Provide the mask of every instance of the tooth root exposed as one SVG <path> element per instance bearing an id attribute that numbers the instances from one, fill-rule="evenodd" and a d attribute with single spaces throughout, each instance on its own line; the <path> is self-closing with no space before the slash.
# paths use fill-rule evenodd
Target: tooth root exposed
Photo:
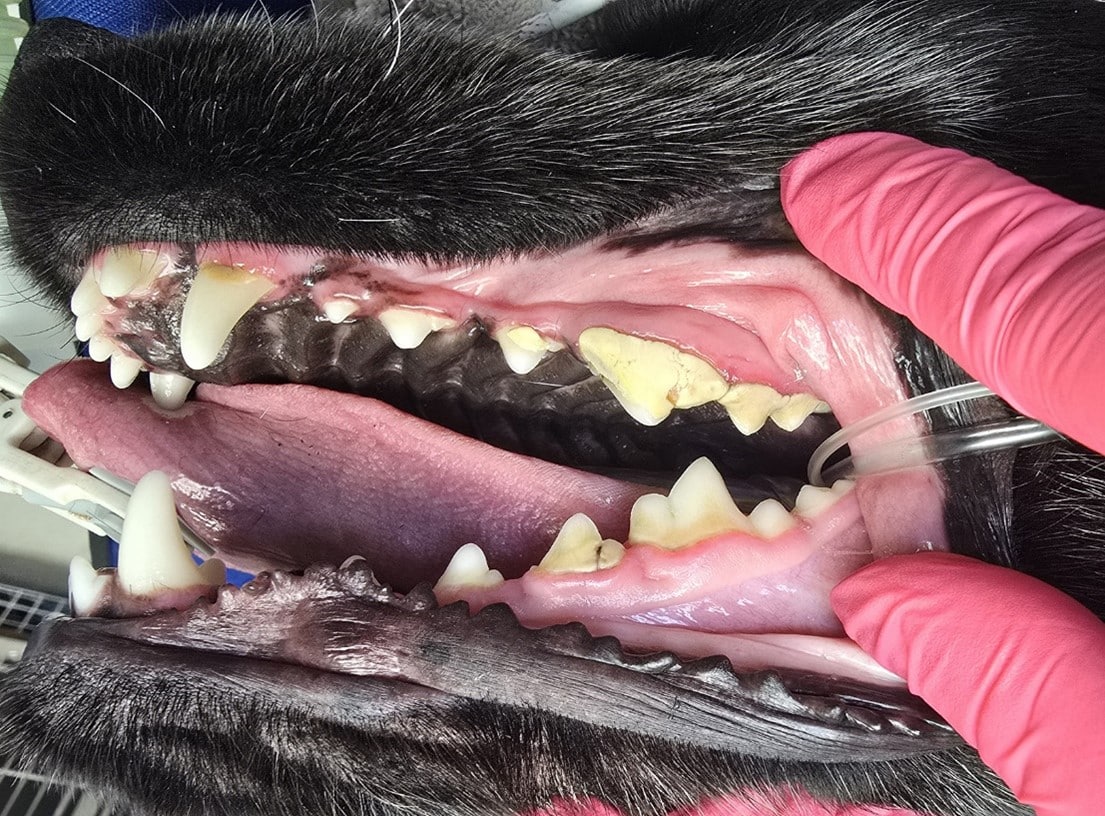
<path id="1" fill-rule="evenodd" d="M 223 581 L 216 582 L 221 564 L 217 559 L 210 559 L 217 564 L 203 571 L 193 562 L 190 552 L 183 539 L 177 518 L 171 486 L 167 475 L 159 471 L 152 471 L 139 480 L 129 501 L 119 545 L 117 578 L 123 591 L 132 596 L 150 595 L 161 591 L 203 586 L 219 586 Z"/>
<path id="2" fill-rule="evenodd" d="M 200 265 L 185 302 L 181 318 L 180 337 L 180 350 L 185 363 L 194 370 L 202 369 L 214 362 L 234 327 L 244 314 L 276 286 L 273 282 L 248 270 L 205 261 Z"/>
<path id="3" fill-rule="evenodd" d="M 94 271 L 99 283 L 99 287 L 103 294 L 110 298 L 120 297 L 147 286 L 164 270 L 166 263 L 158 253 L 148 251 L 144 252 L 126 247 L 114 247 L 105 253 L 101 263 Z"/>
<path id="4" fill-rule="evenodd" d="M 514 373 L 522 375 L 530 373 L 550 352 L 563 348 L 562 344 L 548 339 L 539 334 L 534 328 L 527 326 L 514 326 L 496 331 L 493 338 L 499 343 L 508 366 Z"/>
<path id="5" fill-rule="evenodd" d="M 623 559 L 625 548 L 621 543 L 612 539 L 603 539 L 595 524 L 587 515 L 580 513 L 568 518 L 545 556 L 537 567 L 541 571 L 554 574 L 565 573 L 589 573 L 615 566 Z"/>
<path id="6" fill-rule="evenodd" d="M 70 304 L 72 313 L 78 317 L 100 310 L 107 302 L 92 274 L 85 274 L 82 278 L 71 297 Z"/>
<path id="7" fill-rule="evenodd" d="M 75 617 L 87 616 L 93 613 L 97 604 L 109 590 L 112 580 L 109 575 L 100 575 L 88 560 L 80 556 L 76 556 L 70 562 L 69 569 L 68 588 L 71 614 Z"/>
<path id="8" fill-rule="evenodd" d="M 431 332 L 456 327 L 456 322 L 442 315 L 419 310 L 400 307 L 393 307 L 379 313 L 378 318 L 397 347 L 401 349 L 413 349 L 418 347 Z"/>
<path id="9" fill-rule="evenodd" d="M 756 383 L 739 383 L 730 387 L 727 392 L 719 401 L 727 411 L 735 427 L 744 435 L 752 435 L 761 429 L 770 415 L 774 412 L 786 406 L 786 398 L 769 386 Z"/>
<path id="10" fill-rule="evenodd" d="M 734 503 L 720 474 L 711 462 L 704 457 L 691 464 L 673 486 L 667 497 L 656 494 L 648 494 L 638 499 L 631 510 L 629 539 L 634 543 L 649 544 L 667 549 L 679 549 L 726 532 L 752 532 L 754 527 Z"/>
<path id="11" fill-rule="evenodd" d="M 435 586 L 435 590 L 458 588 L 485 588 L 497 586 L 505 581 L 499 570 L 490 570 L 485 556 L 481 548 L 473 543 L 468 543 L 458 549 Z"/>
<path id="12" fill-rule="evenodd" d="M 771 414 L 772 421 L 780 428 L 787 431 L 793 431 L 799 428 L 812 413 L 828 413 L 830 408 L 827 404 L 811 394 L 794 394 L 786 397 L 786 405 Z"/>
<path id="13" fill-rule="evenodd" d="M 800 490 L 796 499 L 795 512 L 807 518 L 814 518 L 833 505 L 845 491 L 835 491 L 829 488 L 818 487 L 811 485 L 804 485 Z"/>
<path id="14" fill-rule="evenodd" d="M 116 346 L 114 342 L 106 336 L 102 334 L 97 334 L 89 339 L 88 354 L 95 362 L 103 362 L 109 359 L 116 350 Z"/>
<path id="15" fill-rule="evenodd" d="M 120 389 L 126 389 L 133 383 L 142 369 L 142 362 L 117 351 L 111 357 L 110 374 L 113 385 Z"/>
<path id="16" fill-rule="evenodd" d="M 150 373 L 150 385 L 151 393 L 155 402 L 159 407 L 169 410 L 175 410 L 183 406 L 194 384 L 193 380 L 174 373 Z"/>
<path id="17" fill-rule="evenodd" d="M 334 298 L 324 303 L 323 308 L 323 312 L 329 322 L 333 324 L 338 324 L 342 323 L 354 314 L 359 308 L 358 304 L 354 301 L 344 298 Z"/>
<path id="18" fill-rule="evenodd" d="M 766 499 L 758 504 L 748 516 L 750 522 L 757 534 L 764 538 L 774 538 L 788 531 L 796 525 L 796 521 L 781 503 L 773 499 Z"/>
<path id="19" fill-rule="evenodd" d="M 579 337 L 579 352 L 593 372 L 600 376 L 628 414 L 641 424 L 651 426 L 659 424 L 676 408 L 689 408 L 720 399 L 728 390 L 726 379 L 706 361 L 663 342 L 643 339 L 601 327 L 594 327 L 583 330 Z"/>

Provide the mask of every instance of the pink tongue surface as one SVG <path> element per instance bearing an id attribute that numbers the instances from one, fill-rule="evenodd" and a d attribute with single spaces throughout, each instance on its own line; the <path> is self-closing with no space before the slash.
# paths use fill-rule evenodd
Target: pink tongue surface
<path id="1" fill-rule="evenodd" d="M 365 555 L 380 579 L 402 589 L 424 580 L 436 580 L 457 548 L 471 541 L 482 545 L 493 567 L 516 576 L 543 556 L 563 522 L 576 512 L 586 512 L 606 535 L 625 539 L 631 505 L 647 489 L 496 449 L 448 431 L 370 399 L 299 385 L 199 386 L 198 399 L 171 413 L 158 407 L 143 389 L 115 390 L 104 366 L 81 360 L 57 367 L 36 380 L 25 396 L 26 411 L 47 433 L 62 442 L 79 467 L 101 466 L 133 482 L 154 468 L 169 473 L 183 518 L 230 563 L 247 569 L 298 568 L 317 562 L 340 563 L 353 554 Z"/>

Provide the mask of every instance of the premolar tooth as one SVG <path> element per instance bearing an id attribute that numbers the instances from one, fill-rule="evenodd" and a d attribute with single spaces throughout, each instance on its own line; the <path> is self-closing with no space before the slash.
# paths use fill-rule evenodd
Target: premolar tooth
<path id="1" fill-rule="evenodd" d="M 116 346 L 114 342 L 105 335 L 98 333 L 89 339 L 88 351 L 90 358 L 97 362 L 103 362 L 109 359 L 116 350 Z"/>
<path id="2" fill-rule="evenodd" d="M 324 303 L 323 307 L 323 311 L 328 321 L 334 324 L 339 324 L 344 322 L 358 310 L 359 306 L 356 302 L 345 298 L 334 298 Z"/>
<path id="3" fill-rule="evenodd" d="M 142 362 L 117 351 L 111 356 L 110 371 L 111 379 L 115 387 L 121 389 L 126 389 L 132 384 L 142 369 Z"/>
<path id="4" fill-rule="evenodd" d="M 549 550 L 538 566 L 539 570 L 550 573 L 588 573 L 615 566 L 621 561 L 625 551 L 624 545 L 614 539 L 603 539 L 593 521 L 586 514 L 580 513 L 571 517 L 565 522 Z"/>
<path id="5" fill-rule="evenodd" d="M 456 322 L 442 315 L 419 310 L 400 307 L 393 307 L 379 313 L 378 318 L 384 326 L 395 345 L 401 349 L 413 349 L 418 347 L 430 333 L 455 326 Z"/>
<path id="6" fill-rule="evenodd" d="M 185 302 L 181 319 L 180 336 L 180 350 L 185 363 L 192 369 L 201 370 L 214 362 L 234 327 L 244 314 L 276 286 L 273 282 L 248 270 L 206 261 L 200 265 Z"/>
<path id="7" fill-rule="evenodd" d="M 69 568 L 68 587 L 71 614 L 75 617 L 87 616 L 93 613 L 98 602 L 110 588 L 113 579 L 108 575 L 100 575 L 88 560 L 80 556 L 76 556 L 70 562 Z"/>
<path id="8" fill-rule="evenodd" d="M 726 532 L 752 532 L 752 525 L 733 501 L 721 475 L 709 460 L 705 456 L 692 463 L 675 483 L 667 497 L 657 494 L 648 494 L 639 498 L 631 509 L 629 540 L 634 543 L 649 544 L 667 549 L 678 549 Z"/>
<path id="9" fill-rule="evenodd" d="M 522 375 L 530 373 L 545 357 L 549 352 L 563 348 L 563 344 L 545 338 L 530 326 L 514 326 L 496 331 L 493 338 L 499 343 L 508 366 L 514 373 Z"/>
<path id="10" fill-rule="evenodd" d="M 766 499 L 759 503 L 748 516 L 750 522 L 757 533 L 763 538 L 773 538 L 786 532 L 794 527 L 796 523 L 793 517 L 780 502 L 774 499 Z"/>
<path id="11" fill-rule="evenodd" d="M 500 571 L 490 570 L 485 556 L 481 548 L 473 543 L 468 543 L 458 549 L 435 586 L 435 590 L 450 588 L 472 587 L 483 588 L 493 587 L 503 583 L 504 579 Z"/>
<path id="12" fill-rule="evenodd" d="M 152 471 L 139 480 L 129 501 L 119 545 L 117 578 L 122 589 L 129 595 L 142 596 L 167 590 L 184 589 L 197 586 L 220 586 L 223 580 L 214 581 L 220 576 L 221 561 L 211 559 L 215 564 L 202 570 L 193 562 L 190 552 L 183 539 L 177 518 L 173 495 L 168 476 L 160 471 Z"/>
<path id="13" fill-rule="evenodd" d="M 97 311 L 104 306 L 107 302 L 92 274 L 86 273 L 82 278 L 71 297 L 70 304 L 72 313 L 78 317 Z"/>
<path id="14" fill-rule="evenodd" d="M 785 396 L 786 403 L 782 408 L 778 409 L 771 414 L 772 421 L 783 430 L 790 432 L 798 429 L 812 413 L 828 413 L 830 409 L 827 404 L 811 394 L 802 393 Z"/>
<path id="15" fill-rule="evenodd" d="M 720 399 L 728 390 L 726 379 L 706 361 L 663 342 L 643 339 L 601 327 L 594 327 L 583 330 L 579 337 L 580 354 L 591 369 L 600 376 L 628 414 L 643 425 L 654 426 L 666 419 L 675 408 L 689 408 Z"/>
<path id="16" fill-rule="evenodd" d="M 804 485 L 799 491 L 795 505 L 795 512 L 807 518 L 815 517 L 834 504 L 847 490 L 836 492 L 830 488 L 816 487 L 812 485 Z"/>
<path id="17" fill-rule="evenodd" d="M 77 317 L 74 330 L 75 335 L 79 341 L 88 341 L 100 332 L 104 325 L 104 321 L 102 315 L 98 312 L 90 312 Z"/>
<path id="18" fill-rule="evenodd" d="M 726 394 L 718 402 L 726 409 L 732 422 L 743 435 L 752 435 L 761 429 L 770 415 L 786 405 L 786 398 L 770 386 L 756 383 L 738 383 L 729 388 Z"/>
<path id="19" fill-rule="evenodd" d="M 169 410 L 176 410 L 184 404 L 194 384 L 193 380 L 171 372 L 150 374 L 150 385 L 151 393 L 156 404 L 162 408 Z"/>
<path id="20" fill-rule="evenodd" d="M 106 252 L 101 263 L 94 271 L 99 283 L 99 287 L 103 294 L 112 298 L 124 296 L 137 289 L 144 288 L 155 279 L 166 266 L 166 261 L 157 253 L 150 251 L 145 252 L 127 247 L 115 247 Z"/>

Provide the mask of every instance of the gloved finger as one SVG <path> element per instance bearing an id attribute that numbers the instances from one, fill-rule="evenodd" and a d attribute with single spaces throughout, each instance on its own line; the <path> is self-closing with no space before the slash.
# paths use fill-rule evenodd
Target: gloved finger
<path id="1" fill-rule="evenodd" d="M 802 243 L 819 259 L 893 310 L 906 315 L 968 371 L 1024 413 L 1041 420 L 1097 450 L 1105 452 L 1105 426 L 1099 413 L 1105 402 L 1105 248 L 1105 212 L 1072 203 L 983 161 L 952 150 L 932 148 L 908 137 L 886 134 L 854 134 L 822 142 L 793 160 L 782 172 L 782 206 Z"/>
<path id="2" fill-rule="evenodd" d="M 832 593 L 832 605 L 849 635 L 882 665 L 906 678 L 911 691 L 926 700 L 971 744 L 1023 802 L 1035 806 L 1039 816 L 1097 813 L 1105 797 L 1105 669 L 1105 624 L 1067 595 L 1029 576 L 957 555 L 925 553 L 882 559 L 845 580 Z"/>

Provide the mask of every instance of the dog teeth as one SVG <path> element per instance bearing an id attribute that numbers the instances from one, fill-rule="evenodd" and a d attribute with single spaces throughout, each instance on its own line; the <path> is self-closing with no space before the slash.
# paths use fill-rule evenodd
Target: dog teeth
<path id="1" fill-rule="evenodd" d="M 790 432 L 798 429 L 811 414 L 817 413 L 822 414 L 829 413 L 831 409 L 827 403 L 808 393 L 802 393 L 786 396 L 786 405 L 769 415 L 772 421 L 783 430 Z"/>
<path id="2" fill-rule="evenodd" d="M 142 362 L 119 351 L 115 351 L 110 358 L 110 374 L 113 385 L 119 389 L 126 389 L 134 382 L 143 367 Z"/>
<path id="3" fill-rule="evenodd" d="M 493 336 L 500 346 L 508 367 L 515 373 L 521 375 L 530 373 L 547 355 L 551 351 L 556 351 L 565 347 L 561 343 L 545 338 L 532 327 L 520 325 L 498 329 Z"/>
<path id="4" fill-rule="evenodd" d="M 106 296 L 112 298 L 121 297 L 149 285 L 167 267 L 167 261 L 157 253 L 137 250 L 126 247 L 117 247 L 107 250 L 101 262 L 92 272 L 98 281 L 100 291 Z"/>
<path id="5" fill-rule="evenodd" d="M 114 342 L 105 335 L 101 333 L 97 333 L 89 339 L 88 351 L 90 358 L 97 362 L 103 362 L 108 360 L 116 350 L 116 346 Z"/>
<path id="6" fill-rule="evenodd" d="M 105 324 L 102 315 L 97 311 L 83 314 L 77 317 L 75 325 L 74 332 L 78 340 L 83 341 L 88 341 L 99 333 Z"/>
<path id="7" fill-rule="evenodd" d="M 177 374 L 169 372 L 163 373 L 156 372 L 150 374 L 150 385 L 151 393 L 155 402 L 159 407 L 169 410 L 176 410 L 184 404 L 194 384 L 193 380 Z"/>
<path id="8" fill-rule="evenodd" d="M 325 316 L 330 323 L 334 324 L 338 324 L 342 323 L 350 317 L 358 310 L 359 306 L 356 302 L 345 298 L 336 298 L 326 301 L 322 308 Z"/>
<path id="9" fill-rule="evenodd" d="M 785 407 L 787 403 L 787 399 L 770 386 L 754 383 L 739 383 L 730 387 L 727 392 L 719 401 L 728 413 L 732 422 L 743 435 L 751 435 L 759 431 L 772 413 Z"/>
<path id="10" fill-rule="evenodd" d="M 144 596 L 167 590 L 184 589 L 198 585 L 219 586 L 225 581 L 225 569 L 219 559 L 211 559 L 200 568 L 195 564 L 181 534 L 169 479 L 163 472 L 153 471 L 139 480 L 129 501 L 119 545 L 117 579 L 123 591 L 132 596 Z"/>
<path id="11" fill-rule="evenodd" d="M 837 481 L 831 488 L 817 487 L 810 485 L 804 485 L 798 493 L 795 506 L 795 513 L 806 518 L 815 518 L 837 502 L 839 498 L 851 491 L 854 486 L 853 482 L 841 479 Z"/>
<path id="12" fill-rule="evenodd" d="M 180 329 L 180 350 L 185 363 L 191 368 L 197 370 L 205 368 L 214 362 L 237 322 L 262 298 L 276 286 L 273 282 L 248 270 L 210 262 L 206 262 L 200 265 L 184 304 Z"/>
<path id="13" fill-rule="evenodd" d="M 579 336 L 579 352 L 594 373 L 600 376 L 627 413 L 642 425 L 654 426 L 666 419 L 675 408 L 689 408 L 720 399 L 728 391 L 728 384 L 723 376 L 702 359 L 662 342 L 643 339 L 601 327 L 585 329 Z"/>
<path id="14" fill-rule="evenodd" d="M 497 570 L 490 570 L 485 555 L 480 547 L 473 543 L 468 543 L 458 549 L 434 588 L 435 592 L 439 590 L 461 588 L 491 588 L 504 582 L 503 575 Z"/>
<path id="15" fill-rule="evenodd" d="M 401 349 L 413 349 L 418 347 L 430 333 L 457 326 L 455 321 L 442 315 L 419 310 L 400 307 L 392 307 L 379 313 L 378 318 L 397 347 Z"/>
<path id="16" fill-rule="evenodd" d="M 580 513 L 569 518 L 561 529 L 546 555 L 536 568 L 546 573 L 589 573 L 615 566 L 621 561 L 625 551 L 624 545 L 616 540 L 602 538 L 595 524 L 587 515 Z"/>
<path id="17" fill-rule="evenodd" d="M 773 499 L 767 499 L 760 502 L 749 515 L 748 519 L 756 533 L 763 538 L 773 538 L 781 535 L 796 526 L 796 521 L 781 503 Z"/>
<path id="18" fill-rule="evenodd" d="M 753 532 L 753 526 L 734 503 L 720 474 L 710 460 L 704 457 L 692 463 L 677 480 L 666 497 L 659 494 L 648 494 L 639 498 L 631 510 L 629 540 L 635 544 L 648 544 L 666 549 L 679 549 L 725 532 Z"/>
<path id="19" fill-rule="evenodd" d="M 112 583 L 112 576 L 99 574 L 88 560 L 80 556 L 76 556 L 70 562 L 69 568 L 68 587 L 71 614 L 76 618 L 92 614 L 97 604 L 109 589 Z"/>
<path id="20" fill-rule="evenodd" d="M 94 277 L 90 274 L 85 274 L 79 283 L 70 299 L 71 312 L 78 317 L 100 311 L 108 303 Z"/>

